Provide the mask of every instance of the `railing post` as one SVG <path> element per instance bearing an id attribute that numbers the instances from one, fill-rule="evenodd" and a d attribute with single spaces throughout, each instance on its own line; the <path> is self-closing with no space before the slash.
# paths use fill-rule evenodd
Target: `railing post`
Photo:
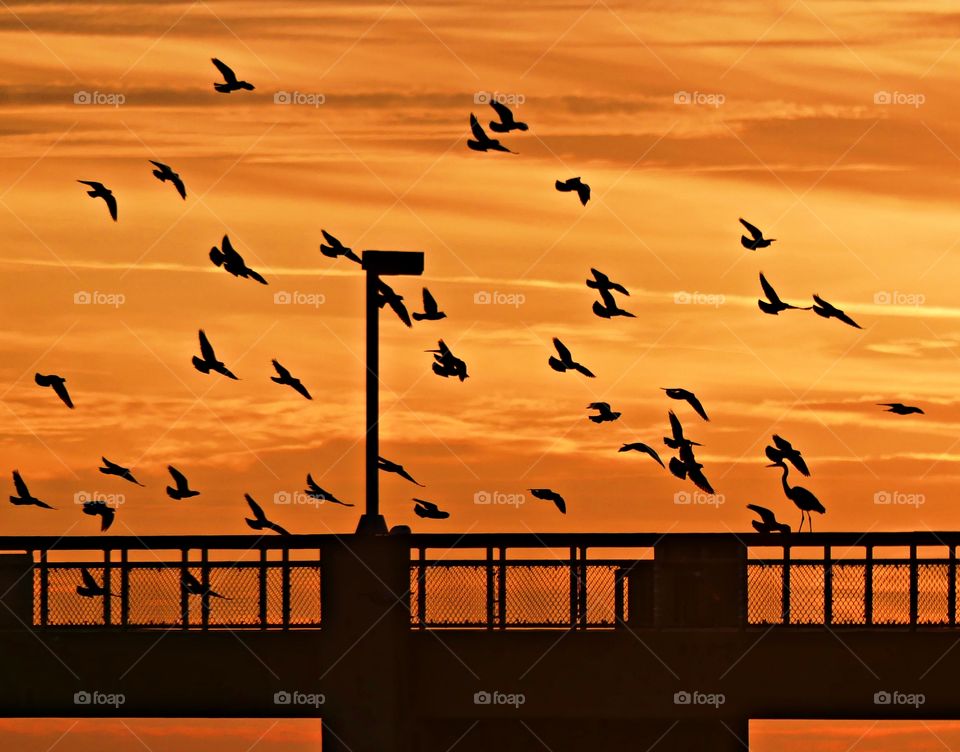
<path id="1" fill-rule="evenodd" d="M 873 562 L 873 545 L 867 545 L 865 554 L 864 575 L 865 579 L 864 588 L 865 599 L 864 610 L 865 622 L 867 626 L 873 625 L 873 575 L 874 571 Z"/>
<path id="2" fill-rule="evenodd" d="M 618 627 L 625 625 L 624 610 L 625 597 L 624 592 L 625 582 L 624 571 L 622 567 L 618 567 L 614 572 L 614 625 Z"/>
<path id="3" fill-rule="evenodd" d="M 783 547 L 782 574 L 782 623 L 789 626 L 791 619 L 791 605 L 790 601 L 791 589 L 791 573 L 790 569 L 791 565 L 791 549 L 789 545 Z"/>
<path id="4" fill-rule="evenodd" d="M 909 592 L 910 626 L 915 627 L 918 620 L 918 575 L 917 548 L 916 544 L 910 544 L 910 551 L 909 578 Z"/>
<path id="5" fill-rule="evenodd" d="M 578 607 L 579 603 L 578 590 L 577 555 L 577 546 L 571 546 L 569 550 L 569 623 L 570 629 L 575 629 L 578 622 Z"/>
<path id="6" fill-rule="evenodd" d="M 417 619 L 421 630 L 426 628 L 427 603 L 426 598 L 427 587 L 426 568 L 426 548 L 420 547 L 418 551 L 417 578 L 417 600 L 416 607 Z"/>
<path id="7" fill-rule="evenodd" d="M 208 560 L 208 548 L 201 548 L 201 584 L 203 593 L 201 597 L 201 629 L 206 630 L 209 625 L 210 601 L 210 582 Z"/>
<path id="8" fill-rule="evenodd" d="M 587 547 L 580 547 L 579 551 L 578 580 L 578 606 L 579 624 L 582 629 L 586 629 L 587 625 L 587 566 L 586 562 L 587 558 Z"/>
<path id="9" fill-rule="evenodd" d="M 181 549 L 181 564 L 180 593 L 181 599 L 180 603 L 181 609 L 181 628 L 185 630 L 189 628 L 189 594 L 186 589 L 184 579 L 185 575 L 189 570 L 189 549 Z"/>
<path id="10" fill-rule="evenodd" d="M 260 553 L 258 571 L 258 586 L 259 594 L 258 603 L 260 627 L 265 630 L 268 626 L 268 563 L 267 556 L 268 550 L 264 547 L 260 547 Z"/>
<path id="11" fill-rule="evenodd" d="M 498 554 L 497 585 L 497 623 L 500 629 L 506 629 L 507 589 L 507 549 L 500 546 Z"/>
<path id="12" fill-rule="evenodd" d="M 953 627 L 956 623 L 956 548 L 953 544 L 949 546 L 948 561 L 948 623 Z"/>
<path id="13" fill-rule="evenodd" d="M 49 618 L 48 585 L 48 571 L 47 558 L 48 554 L 46 549 L 41 549 L 40 554 L 40 625 L 44 627 L 48 626 Z"/>
<path id="14" fill-rule="evenodd" d="M 104 557 L 103 582 L 104 593 L 103 600 L 103 618 L 105 627 L 112 625 L 112 598 L 111 563 L 112 551 L 109 549 L 104 549 L 103 553 Z"/>
<path id="15" fill-rule="evenodd" d="M 282 594 L 282 625 L 284 630 L 289 629 L 290 623 L 291 598 L 290 587 L 290 566 L 289 549 L 285 546 L 282 550 L 281 557 L 282 562 L 281 569 L 282 586 L 281 590 Z"/>
<path id="16" fill-rule="evenodd" d="M 824 547 L 824 622 L 827 626 L 832 624 L 833 599 L 833 581 L 832 558 L 832 549 L 829 545 Z"/>
<path id="17" fill-rule="evenodd" d="M 492 629 L 494 625 L 495 615 L 495 592 L 494 559 L 493 548 L 488 546 L 486 550 L 485 576 L 486 582 L 486 629 Z"/>

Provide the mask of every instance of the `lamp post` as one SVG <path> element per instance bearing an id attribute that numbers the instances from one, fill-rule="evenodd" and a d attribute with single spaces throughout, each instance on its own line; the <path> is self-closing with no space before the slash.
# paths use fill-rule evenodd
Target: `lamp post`
<path id="1" fill-rule="evenodd" d="M 365 510 L 359 521 L 356 534 L 376 535 L 388 533 L 386 521 L 379 508 L 379 471 L 378 467 L 379 447 L 379 327 L 378 285 L 381 276 L 393 276 L 400 275 L 417 276 L 423 273 L 425 255 L 421 252 L 368 250 L 362 252 L 362 267 L 366 273 L 365 312 L 366 318 L 366 426 L 365 449 Z"/>

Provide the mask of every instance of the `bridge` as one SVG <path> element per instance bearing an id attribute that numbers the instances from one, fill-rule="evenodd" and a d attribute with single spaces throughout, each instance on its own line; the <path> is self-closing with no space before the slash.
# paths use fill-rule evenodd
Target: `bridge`
<path id="1" fill-rule="evenodd" d="M 0 664 L 0 703 L 9 717 L 310 717 L 322 723 L 324 752 L 488 750 L 742 750 L 748 748 L 750 719 L 960 719 L 957 583 L 958 532 L 909 533 L 723 534 L 449 534 L 250 536 L 0 537 L 0 620 L 4 659 Z M 105 595 L 85 598 L 75 592 L 85 568 L 105 588 Z M 185 571 L 202 584 L 198 594 L 191 593 Z"/>

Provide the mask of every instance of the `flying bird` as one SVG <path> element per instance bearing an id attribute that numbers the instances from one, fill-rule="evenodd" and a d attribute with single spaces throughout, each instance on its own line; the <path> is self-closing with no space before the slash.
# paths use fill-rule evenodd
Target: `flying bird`
<path id="1" fill-rule="evenodd" d="M 594 278 L 586 280 L 587 287 L 599 290 L 612 290 L 628 296 L 630 295 L 629 291 L 621 284 L 611 281 L 607 275 L 592 267 L 590 270 Z"/>
<path id="2" fill-rule="evenodd" d="M 86 567 L 81 567 L 81 574 L 82 584 L 77 586 L 75 590 L 78 595 L 89 598 L 105 596 L 108 591 L 104 586 L 100 585 Z"/>
<path id="3" fill-rule="evenodd" d="M 405 469 L 402 465 L 390 461 L 378 455 L 378 469 L 385 472 L 397 474 L 412 483 L 419 486 L 424 487 L 424 485 L 416 481 Z"/>
<path id="4" fill-rule="evenodd" d="M 816 314 L 824 318 L 835 318 L 855 328 L 862 329 L 862 327 L 840 309 L 827 302 L 815 294 L 813 297 L 815 304 L 812 309 Z"/>
<path id="5" fill-rule="evenodd" d="M 244 494 L 244 497 L 247 502 L 254 517 L 253 519 L 244 518 L 249 527 L 255 530 L 271 530 L 281 535 L 289 535 L 289 532 L 278 524 L 269 520 L 260 506 L 249 494 Z"/>
<path id="6" fill-rule="evenodd" d="M 56 508 L 38 499 L 31 494 L 26 484 L 23 480 L 18 470 L 14 470 L 12 474 L 14 484 L 17 496 L 9 496 L 10 503 L 20 506 L 23 505 L 32 505 L 47 509 L 54 509 Z"/>
<path id="7" fill-rule="evenodd" d="M 566 504 L 564 498 L 558 493 L 548 488 L 532 488 L 528 489 L 535 498 L 552 502 L 562 514 L 566 514 Z"/>
<path id="8" fill-rule="evenodd" d="M 101 183 L 96 181 L 79 180 L 76 181 L 87 186 L 92 189 L 86 192 L 88 196 L 96 198 L 102 198 L 106 204 L 111 218 L 116 222 L 118 213 L 117 202 L 111 190 L 107 188 Z"/>
<path id="9" fill-rule="evenodd" d="M 581 364 L 573 360 L 569 349 L 561 342 L 559 338 L 553 337 L 553 343 L 559 357 L 549 356 L 548 363 L 552 369 L 558 372 L 565 372 L 568 370 L 575 370 L 588 377 L 593 378 L 596 376 L 591 371 Z"/>
<path id="10" fill-rule="evenodd" d="M 183 588 L 188 594 L 220 598 L 226 600 L 231 599 L 213 590 L 208 586 L 204 587 L 200 581 L 187 570 L 181 570 L 181 584 Z"/>
<path id="11" fill-rule="evenodd" d="M 234 91 L 241 90 L 253 91 L 255 86 L 244 80 L 238 80 L 236 75 L 232 69 L 217 58 L 211 58 L 211 61 L 219 71 L 224 79 L 224 83 L 216 82 L 213 85 L 217 92 L 229 94 Z"/>
<path id="12" fill-rule="evenodd" d="M 278 375 L 269 377 L 272 381 L 278 384 L 290 386 L 292 388 L 308 400 L 313 400 L 309 392 L 299 379 L 292 376 L 289 371 L 274 358 L 272 363 Z"/>
<path id="13" fill-rule="evenodd" d="M 785 461 L 789 461 L 799 472 L 805 476 L 809 476 L 810 474 L 808 467 L 799 450 L 795 449 L 789 441 L 777 435 L 773 435 L 774 446 L 766 446 L 765 453 L 768 459 L 773 463 L 779 463 Z"/>
<path id="14" fill-rule="evenodd" d="M 193 356 L 192 361 L 195 368 L 202 373 L 207 374 L 213 371 L 234 380 L 239 379 L 227 368 L 223 362 L 217 359 L 213 348 L 206 336 L 204 330 L 200 328 L 199 333 L 200 348 L 202 357 Z"/>
<path id="15" fill-rule="evenodd" d="M 741 218 L 738 220 L 747 230 L 750 234 L 752 238 L 748 238 L 744 235 L 741 236 L 741 243 L 743 247 L 752 250 L 767 247 L 777 239 L 774 238 L 766 239 L 758 228 Z"/>
<path id="16" fill-rule="evenodd" d="M 424 313 L 414 312 L 411 317 L 416 321 L 427 320 L 433 321 L 442 319 L 446 317 L 446 313 L 439 311 L 437 303 L 433 296 L 425 286 L 422 290 L 422 296 Z"/>
<path id="17" fill-rule="evenodd" d="M 358 264 L 362 264 L 360 257 L 356 255 L 352 249 L 343 245 L 341 241 L 326 231 L 321 228 L 321 232 L 327 244 L 321 243 L 320 250 L 323 255 L 332 258 L 344 257 Z"/>
<path id="18" fill-rule="evenodd" d="M 612 411 L 610 404 L 606 402 L 593 402 L 588 405 L 588 409 L 596 410 L 597 414 L 588 416 L 589 420 L 599 424 L 603 422 L 611 422 L 620 418 L 622 413 L 618 412 Z"/>
<path id="19" fill-rule="evenodd" d="M 65 378 L 55 374 L 44 375 L 38 372 L 35 375 L 35 383 L 42 387 L 51 387 L 57 395 L 67 407 L 73 409 L 74 405 L 65 385 Z"/>
<path id="20" fill-rule="evenodd" d="M 321 501 L 328 502 L 352 508 L 354 504 L 341 501 L 331 493 L 322 488 L 313 479 L 309 473 L 306 478 L 308 487 L 305 492 L 307 496 Z"/>
<path id="21" fill-rule="evenodd" d="M 781 300 L 772 286 L 761 272 L 759 275 L 761 286 L 765 295 L 768 300 L 758 300 L 758 307 L 765 313 L 772 315 L 778 315 L 779 312 L 792 309 L 805 310 L 810 310 L 812 307 L 801 307 L 786 303 Z"/>
<path id="22" fill-rule="evenodd" d="M 168 470 L 176 487 L 166 486 L 166 494 L 172 499 L 179 500 L 196 496 L 200 493 L 190 488 L 188 480 L 185 475 L 172 465 L 168 465 Z"/>
<path id="23" fill-rule="evenodd" d="M 437 505 L 431 502 L 425 500 L 414 498 L 413 500 L 415 503 L 414 513 L 421 518 L 434 519 L 446 519 L 450 517 L 450 513 L 439 509 Z"/>
<path id="24" fill-rule="evenodd" d="M 635 451 L 646 454 L 653 458 L 661 467 L 665 467 L 663 461 L 655 450 L 647 444 L 640 442 L 635 442 L 631 443 L 624 443 L 618 451 L 622 453 L 625 452 Z"/>
<path id="25" fill-rule="evenodd" d="M 782 534 L 787 534 L 792 531 L 789 525 L 778 521 L 774 513 L 770 509 L 754 504 L 747 504 L 747 508 L 756 513 L 761 518 L 758 520 L 752 520 L 752 525 L 757 532 L 764 533 L 778 532 Z"/>
<path id="26" fill-rule="evenodd" d="M 235 277 L 252 279 L 263 285 L 269 284 L 264 277 L 256 271 L 247 266 L 243 258 L 234 248 L 227 235 L 224 234 L 221 249 L 215 246 L 211 248 L 209 256 L 214 265 L 222 268 Z"/>
<path id="27" fill-rule="evenodd" d="M 438 349 L 424 351 L 434 354 L 434 362 L 432 366 L 433 371 L 438 375 L 445 378 L 450 377 L 456 377 L 462 382 L 468 377 L 467 366 L 465 362 L 455 356 L 443 340 L 438 340 Z"/>
<path id="28" fill-rule="evenodd" d="M 889 408 L 887 411 L 898 415 L 921 414 L 925 414 L 921 408 L 901 403 L 878 403 L 878 406 L 883 406 Z"/>
<path id="29" fill-rule="evenodd" d="M 816 512 L 822 514 L 826 512 L 825 508 L 815 495 L 807 489 L 799 486 L 790 486 L 788 480 L 789 467 L 784 462 L 775 462 L 767 467 L 780 467 L 782 471 L 782 486 L 785 494 L 801 511 L 801 520 L 799 531 L 802 532 L 804 518 L 809 524 L 809 530 L 812 534 L 812 522 L 811 513 Z"/>
<path id="30" fill-rule="evenodd" d="M 161 162 L 149 160 L 157 168 L 151 172 L 156 178 L 162 182 L 171 182 L 183 200 L 186 198 L 186 189 L 184 184 L 178 173 L 174 172 L 171 167 Z"/>
<path id="31" fill-rule="evenodd" d="M 701 403 L 694 393 L 685 389 L 679 388 L 660 388 L 665 391 L 667 396 L 672 399 L 685 401 L 706 421 L 710 420 L 706 412 Z"/>
<path id="32" fill-rule="evenodd" d="M 581 204 L 585 206 L 590 199 L 591 190 L 589 185 L 582 182 L 581 177 L 573 177 L 564 181 L 556 180 L 555 185 L 556 190 L 562 192 L 569 192 L 576 191 Z"/>
<path id="33" fill-rule="evenodd" d="M 92 516 L 101 516 L 101 532 L 106 531 L 113 524 L 116 513 L 116 509 L 107 505 L 106 501 L 98 500 L 88 501 L 83 503 L 82 508 L 83 513 Z"/>
<path id="34" fill-rule="evenodd" d="M 679 448 L 677 457 L 671 458 L 668 466 L 671 473 L 681 480 L 688 479 L 704 492 L 711 495 L 715 493 L 713 488 L 702 471 L 703 465 L 696 461 L 693 449 L 693 443 L 689 442 Z"/>
<path id="35" fill-rule="evenodd" d="M 671 428 L 671 437 L 664 437 L 663 441 L 665 445 L 673 449 L 680 449 L 687 446 L 701 446 L 701 444 L 691 441 L 684 436 L 682 425 L 673 411 L 669 411 L 668 416 Z"/>
<path id="36" fill-rule="evenodd" d="M 473 136 L 473 140 L 469 139 L 467 141 L 468 148 L 477 152 L 497 151 L 515 154 L 498 140 L 490 137 L 484 130 L 475 115 L 471 112 L 470 119 L 470 125 Z"/>
<path id="37" fill-rule="evenodd" d="M 385 306 L 389 305 L 401 321 L 408 327 L 412 326 L 410 316 L 404 303 L 403 304 L 404 297 L 398 294 L 388 285 L 381 279 L 377 279 L 377 299 L 378 307 L 382 310 Z"/>
<path id="38" fill-rule="evenodd" d="M 635 315 L 619 307 L 614 298 L 612 293 L 607 289 L 599 289 L 601 301 L 594 301 L 592 309 L 596 316 L 607 319 L 618 316 L 629 317 L 633 318 Z"/>
<path id="39" fill-rule="evenodd" d="M 499 117 L 499 121 L 489 121 L 489 129 L 498 133 L 507 133 L 514 130 L 524 131 L 528 131 L 528 126 L 525 122 L 517 121 L 514 116 L 512 110 L 506 105 L 491 97 L 489 101 L 490 106 L 495 110 Z"/>
<path id="40" fill-rule="evenodd" d="M 113 462 L 102 456 L 103 467 L 98 468 L 100 472 L 106 475 L 113 475 L 121 478 L 139 486 L 143 486 L 133 475 L 129 469 Z"/>

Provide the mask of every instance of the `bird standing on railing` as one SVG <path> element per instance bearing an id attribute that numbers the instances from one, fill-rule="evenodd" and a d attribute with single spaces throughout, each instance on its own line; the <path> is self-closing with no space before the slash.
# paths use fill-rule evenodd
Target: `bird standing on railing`
<path id="1" fill-rule="evenodd" d="M 773 463 L 767 467 L 780 467 L 782 471 L 782 486 L 785 494 L 801 511 L 801 522 L 798 532 L 802 532 L 803 523 L 805 518 L 809 525 L 809 531 L 812 532 L 812 525 L 811 512 L 825 514 L 826 509 L 816 496 L 806 488 L 798 486 L 790 486 L 788 482 L 789 467 L 782 461 Z"/>

